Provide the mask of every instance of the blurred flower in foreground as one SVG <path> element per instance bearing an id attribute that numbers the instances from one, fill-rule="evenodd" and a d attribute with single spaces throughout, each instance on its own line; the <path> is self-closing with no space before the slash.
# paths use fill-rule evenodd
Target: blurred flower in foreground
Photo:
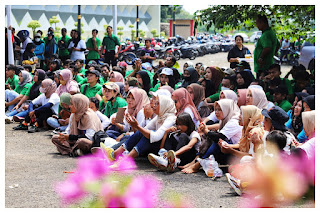
<path id="1" fill-rule="evenodd" d="M 243 198 L 240 202 L 240 207 L 277 207 L 292 204 L 300 200 L 308 190 L 310 186 L 314 186 L 314 159 L 309 159 L 303 156 L 294 156 L 296 155 L 287 156 L 274 151 L 273 153 L 273 157 L 271 157 L 262 153 L 258 153 L 255 163 L 247 166 L 247 168 L 243 168 L 243 172 L 250 171 L 245 175 L 246 179 L 240 181 L 247 186 L 243 189 L 244 194 Z"/>
<path id="2" fill-rule="evenodd" d="M 117 159 L 117 161 L 110 162 L 103 152 L 99 152 L 93 155 L 81 157 L 78 160 L 76 169 L 74 173 L 69 175 L 65 181 L 61 182 L 56 185 L 56 190 L 60 197 L 62 205 L 67 206 L 73 205 L 74 206 L 88 207 L 105 208 L 148 208 L 157 207 L 159 200 L 159 194 L 162 186 L 160 181 L 156 178 L 150 175 L 139 176 L 133 173 L 136 168 L 136 165 L 133 159 L 129 157 L 124 157 Z M 187 207 L 187 205 L 183 205 L 181 201 L 179 205 L 165 204 L 163 206 L 178 207 Z"/>

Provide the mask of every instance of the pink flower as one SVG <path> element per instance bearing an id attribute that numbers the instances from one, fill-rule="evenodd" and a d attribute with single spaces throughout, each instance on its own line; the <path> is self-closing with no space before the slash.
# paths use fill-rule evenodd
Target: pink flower
<path id="1" fill-rule="evenodd" d="M 151 176 L 145 176 L 143 177 L 138 177 L 133 180 L 128 187 L 126 192 L 124 196 L 124 202 L 126 207 L 129 208 L 154 208 L 158 200 L 158 195 L 161 188 L 161 185 L 159 181 L 155 178 Z"/>
<path id="2" fill-rule="evenodd" d="M 134 159 L 128 156 L 123 156 L 125 157 L 120 158 L 112 165 L 109 167 L 114 171 L 118 171 L 122 173 L 129 173 L 136 169 L 136 165 Z"/>

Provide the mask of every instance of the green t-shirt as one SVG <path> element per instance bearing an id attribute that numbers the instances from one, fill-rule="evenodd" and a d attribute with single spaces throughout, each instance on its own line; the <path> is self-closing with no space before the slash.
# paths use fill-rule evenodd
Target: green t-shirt
<path id="1" fill-rule="evenodd" d="M 12 79 L 10 78 L 7 79 L 6 84 L 9 84 L 12 90 L 13 88 L 13 90 L 18 87 L 19 87 L 19 79 L 18 75 L 14 75 Z"/>
<path id="2" fill-rule="evenodd" d="M 105 114 L 109 119 L 111 115 L 117 112 L 118 108 L 124 107 L 127 106 L 127 103 L 125 99 L 118 97 L 117 97 L 113 105 L 112 105 L 111 101 L 108 101 L 106 104 L 104 115 Z"/>
<path id="3" fill-rule="evenodd" d="M 34 81 L 31 86 L 30 86 L 28 90 L 24 95 L 29 97 L 30 95 L 31 88 L 34 83 Z M 41 94 L 39 90 L 39 96 Z"/>
<path id="4" fill-rule="evenodd" d="M 100 89 L 101 91 L 102 86 L 98 83 L 96 83 L 96 85 L 92 87 L 89 87 L 91 86 L 87 83 L 85 84 L 83 84 L 80 89 L 81 93 L 83 94 L 89 98 L 94 97 L 99 91 Z M 86 88 L 85 94 L 84 94 L 84 90 L 85 86 Z"/>
<path id="5" fill-rule="evenodd" d="M 93 50 L 89 50 L 89 52 L 87 56 L 88 61 L 89 60 L 96 59 L 100 59 L 100 56 L 98 52 Z M 89 48 L 94 48 L 93 42 L 92 38 L 89 38 L 86 43 L 86 47 Z M 98 38 L 96 38 L 97 49 L 98 48 L 99 48 L 100 45 L 101 47 L 101 40 Z"/>
<path id="6" fill-rule="evenodd" d="M 217 93 L 214 94 L 208 97 L 210 98 L 212 103 L 214 103 L 214 102 L 219 100 L 220 97 L 221 89 L 222 84 L 220 82 L 220 85 L 219 85 Z M 235 89 L 233 90 L 236 94 L 237 93 L 237 89 L 235 86 Z"/>
<path id="7" fill-rule="evenodd" d="M 83 79 L 80 83 L 81 85 L 87 83 L 87 78 L 86 77 L 84 78 Z M 102 85 L 104 84 L 104 80 L 101 76 L 99 79 L 100 80 L 99 84 Z"/>
<path id="8" fill-rule="evenodd" d="M 85 72 L 88 70 L 83 68 L 82 68 L 79 73 L 81 73 L 85 78 Z"/>
<path id="9" fill-rule="evenodd" d="M 84 78 L 77 74 L 75 78 L 74 79 L 77 83 L 81 84 L 84 79 Z"/>
<path id="10" fill-rule="evenodd" d="M 256 73 L 260 70 L 267 70 L 273 63 L 274 62 L 273 57 L 275 53 L 276 48 L 279 44 L 279 42 L 274 31 L 270 28 L 267 29 L 263 31 L 261 36 L 257 41 L 254 52 L 254 70 Z M 265 56 L 262 67 L 259 65 L 258 60 L 264 48 L 269 48 L 267 47 L 271 48 L 271 51 Z"/>
<path id="11" fill-rule="evenodd" d="M 113 34 L 112 33 L 111 37 L 107 35 L 103 38 L 103 40 L 102 45 L 106 47 L 104 48 L 107 50 L 115 50 L 116 45 L 120 45 L 120 41 L 119 41 L 118 37 Z"/>
<path id="12" fill-rule="evenodd" d="M 15 91 L 21 95 L 25 95 L 24 96 L 28 93 L 28 90 L 30 94 L 30 89 L 32 86 L 32 84 L 30 83 L 28 83 L 22 87 L 18 86 L 19 87 L 16 87 L 14 91 Z"/>
<path id="13" fill-rule="evenodd" d="M 60 36 L 62 37 L 58 38 L 58 45 L 61 40 L 64 41 L 64 44 L 59 46 L 59 50 L 58 55 L 61 56 L 66 56 L 70 55 L 70 52 L 68 50 L 68 45 L 71 38 L 72 37 L 70 37 L 67 35 L 64 37 Z"/>
<path id="14" fill-rule="evenodd" d="M 286 112 L 288 112 L 292 106 L 288 100 L 284 100 L 278 105 L 277 103 L 274 105 L 277 105 L 285 111 Z"/>
<path id="15" fill-rule="evenodd" d="M 150 72 L 151 71 L 145 70 L 144 69 L 141 71 L 146 71 L 148 74 L 150 78 L 150 84 L 153 85 L 153 81 L 154 73 Z M 128 70 L 130 71 L 126 71 L 125 76 L 125 78 L 134 71 L 132 70 Z"/>
<path id="16" fill-rule="evenodd" d="M 159 88 L 161 84 L 162 83 L 157 83 L 154 87 L 149 90 L 149 92 L 153 91 L 151 92 L 156 92 Z M 181 84 L 179 81 L 176 85 L 175 83 L 175 87 L 174 90 L 178 89 L 181 85 Z"/>

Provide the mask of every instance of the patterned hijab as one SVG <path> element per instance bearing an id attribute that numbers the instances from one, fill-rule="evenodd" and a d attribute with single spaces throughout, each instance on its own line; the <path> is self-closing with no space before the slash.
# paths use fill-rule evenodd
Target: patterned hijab
<path id="1" fill-rule="evenodd" d="M 129 108 L 128 106 L 128 113 L 132 116 L 136 117 L 139 111 L 146 105 L 150 103 L 148 96 L 145 90 L 138 88 L 132 88 L 128 93 L 128 95 L 131 94 L 133 95 L 135 102 L 135 104 L 133 108 Z"/>
<path id="2" fill-rule="evenodd" d="M 46 79 L 42 81 L 42 85 L 44 86 L 45 94 L 45 95 L 47 98 L 51 97 L 52 94 L 56 91 L 57 87 L 56 83 L 51 79 L 47 78 L 49 79 Z"/>
<path id="3" fill-rule="evenodd" d="M 176 97 L 178 102 L 180 103 L 181 107 L 180 109 L 177 109 L 177 115 L 182 114 L 180 113 L 184 112 L 185 108 L 189 107 L 192 111 L 196 120 L 200 121 L 201 119 L 200 115 L 195 106 L 192 99 L 191 98 L 190 93 L 184 88 L 180 88 L 176 90 L 171 95 Z"/>
<path id="4" fill-rule="evenodd" d="M 79 133 L 78 129 L 79 130 L 85 130 L 92 129 L 95 131 L 103 130 L 102 125 L 100 120 L 96 114 L 93 110 L 89 108 L 89 100 L 85 95 L 81 94 L 76 94 L 72 96 L 71 101 L 75 108 L 77 113 L 73 113 L 73 118 L 70 125 L 70 134 L 78 135 Z"/>
<path id="5" fill-rule="evenodd" d="M 239 119 L 242 119 L 243 123 L 242 135 L 239 141 L 239 148 L 241 152 L 248 152 L 250 148 L 250 134 L 249 134 L 252 129 L 256 127 L 260 127 L 263 120 L 263 116 L 260 109 L 257 107 L 253 105 L 250 105 L 246 106 L 241 106 L 242 117 Z"/>

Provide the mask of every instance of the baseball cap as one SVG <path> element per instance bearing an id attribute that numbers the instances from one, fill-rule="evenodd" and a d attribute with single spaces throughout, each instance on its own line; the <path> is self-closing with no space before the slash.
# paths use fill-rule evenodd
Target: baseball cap
<path id="1" fill-rule="evenodd" d="M 273 106 L 272 108 L 268 110 L 264 109 L 262 110 L 262 114 L 263 116 L 268 118 L 271 119 L 272 123 L 272 124 L 276 130 L 287 130 L 285 123 L 288 121 L 289 117 L 285 111 L 281 108 L 278 106 Z"/>
<path id="2" fill-rule="evenodd" d="M 112 82 L 107 82 L 109 83 L 105 83 L 103 86 L 103 88 L 105 88 L 116 91 L 116 93 L 119 93 L 120 92 L 120 88 L 116 83 Z"/>
<path id="3" fill-rule="evenodd" d="M 169 68 L 163 68 L 161 71 L 160 76 L 162 74 L 169 75 L 173 76 L 173 70 Z"/>
<path id="4" fill-rule="evenodd" d="M 231 68 L 222 68 L 223 72 L 228 75 L 234 75 L 235 73 L 235 71 Z"/>
<path id="5" fill-rule="evenodd" d="M 41 37 L 41 34 L 39 33 L 35 33 L 35 36 L 33 37 Z"/>
<path id="6" fill-rule="evenodd" d="M 155 92 L 152 91 L 148 93 L 152 94 L 150 95 L 157 97 L 159 95 L 164 95 L 170 97 L 171 97 L 171 93 L 166 89 L 160 89 Z"/>
<path id="7" fill-rule="evenodd" d="M 85 72 L 86 77 L 89 73 L 95 74 L 97 77 L 100 77 L 100 72 L 96 70 L 89 71 L 89 70 Z"/>
<path id="8" fill-rule="evenodd" d="M 127 67 L 127 63 L 123 61 L 118 63 L 120 64 L 117 66 L 122 67 L 128 68 Z"/>
<path id="9" fill-rule="evenodd" d="M 146 62 L 144 63 L 141 64 L 141 65 L 143 69 L 150 71 L 152 70 L 152 67 L 150 63 Z"/>

